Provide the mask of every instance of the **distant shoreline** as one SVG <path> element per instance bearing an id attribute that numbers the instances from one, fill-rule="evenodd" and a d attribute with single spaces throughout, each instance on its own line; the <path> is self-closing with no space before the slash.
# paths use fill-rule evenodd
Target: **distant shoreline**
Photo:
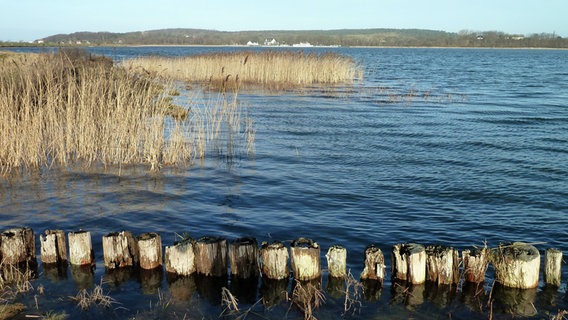
<path id="1" fill-rule="evenodd" d="M 283 30 L 237 31 L 226 32 L 213 30 L 181 28 L 151 30 L 121 33 L 105 32 L 77 32 L 69 34 L 59 34 L 49 36 L 29 42 L 0 42 L 0 46 L 12 45 L 17 46 L 43 45 L 64 46 L 243 46 L 250 45 L 254 47 L 261 46 L 277 47 L 281 46 L 314 47 L 358 47 L 377 48 L 394 47 L 398 48 L 417 47 L 425 47 L 492 48 L 568 48 L 568 38 L 564 38 L 554 33 L 542 33 L 526 35 L 520 34 L 509 34 L 497 31 L 471 31 L 449 32 L 436 30 L 418 29 L 392 29 L 384 28 L 362 29 L 314 30 Z"/>
<path id="2" fill-rule="evenodd" d="M 236 45 L 228 45 L 204 44 L 200 45 L 192 44 L 122 44 L 88 45 L 64 45 L 48 44 L 36 45 L 28 44 L 22 45 L 4 44 L 0 43 L 0 49 L 19 48 L 107 48 L 120 47 L 129 48 L 144 47 L 197 47 L 224 48 L 248 48 L 253 49 L 257 48 L 264 49 L 295 49 L 299 50 L 304 49 L 387 49 L 473 49 L 492 50 L 496 49 L 513 50 L 568 50 L 568 48 L 544 47 L 488 47 L 466 46 L 321 46 L 315 45 L 307 47 L 281 46 L 258 46 Z"/>

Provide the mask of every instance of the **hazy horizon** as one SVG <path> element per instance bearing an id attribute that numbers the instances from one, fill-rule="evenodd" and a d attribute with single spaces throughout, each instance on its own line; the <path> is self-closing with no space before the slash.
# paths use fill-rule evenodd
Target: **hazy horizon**
<path id="1" fill-rule="evenodd" d="M 0 41 L 31 41 L 57 34 L 68 34 L 76 32 L 114 32 L 119 33 L 174 28 L 204 29 L 222 31 L 310 30 L 363 29 L 387 28 L 392 29 L 419 29 L 455 32 L 463 30 L 480 31 L 496 31 L 515 34 L 553 33 L 563 37 L 568 37 L 568 26 L 565 22 L 565 14 L 568 10 L 568 1 L 563 0 L 535 1 L 522 1 L 504 0 L 496 1 L 482 0 L 474 2 L 462 0 L 440 0 L 436 1 L 410 0 L 401 1 L 387 0 L 357 0 L 347 4 L 343 1 L 336 0 L 320 1 L 307 1 L 291 0 L 287 2 L 266 2 L 258 0 L 245 0 L 227 3 L 217 0 L 200 3 L 191 3 L 181 0 L 166 0 L 159 2 L 125 0 L 119 1 L 101 0 L 97 2 L 80 2 L 28 0 L 24 1 L 14 1 L 3 9 L 3 18 L 0 22 Z"/>

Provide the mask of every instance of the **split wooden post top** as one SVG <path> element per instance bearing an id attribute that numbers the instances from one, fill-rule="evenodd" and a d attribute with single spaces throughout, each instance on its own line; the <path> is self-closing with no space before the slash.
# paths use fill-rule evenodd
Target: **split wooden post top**
<path id="1" fill-rule="evenodd" d="M 66 265 L 68 261 L 67 254 L 67 248 L 65 236 L 65 232 L 62 230 L 45 230 L 45 236 L 40 234 L 40 245 L 41 259 L 42 263 L 47 264 L 53 264 Z"/>
<path id="2" fill-rule="evenodd" d="M 423 284 L 426 280 L 426 252 L 424 246 L 414 243 L 408 243 L 406 244 L 397 244 L 393 246 L 392 253 L 392 276 L 394 280 L 406 281 L 411 284 Z"/>
<path id="3" fill-rule="evenodd" d="M 361 280 L 374 280 L 379 282 L 382 287 L 386 273 L 386 269 L 385 265 L 384 256 L 381 249 L 372 244 L 368 246 L 365 250 L 365 258 L 364 269 L 360 276 Z"/>

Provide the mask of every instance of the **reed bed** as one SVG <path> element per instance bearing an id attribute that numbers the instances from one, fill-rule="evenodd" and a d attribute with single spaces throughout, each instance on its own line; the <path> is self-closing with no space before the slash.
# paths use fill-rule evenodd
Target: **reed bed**
<path id="1" fill-rule="evenodd" d="M 247 51 L 232 52 L 194 55 L 182 57 L 142 57 L 126 61 L 125 66 L 151 74 L 173 79 L 197 83 L 207 84 L 216 89 L 224 89 L 231 84 L 249 87 L 259 87 L 278 90 L 309 86 L 317 84 L 330 85 L 350 83 L 362 78 L 363 71 L 352 58 L 334 53 L 325 53 L 319 54 L 294 51 Z"/>
<path id="2" fill-rule="evenodd" d="M 219 106 L 215 106 L 215 112 L 209 111 L 212 107 L 196 108 L 202 110 L 194 114 L 189 112 L 191 106 L 185 106 L 186 114 L 173 118 L 171 98 L 166 93 L 171 92 L 170 83 L 159 82 L 154 78 L 115 65 L 108 58 L 92 57 L 86 53 L 58 53 L 31 55 L 11 54 L 0 59 L 0 149 L 0 173 L 5 173 L 17 168 L 41 168 L 56 165 L 67 166 L 72 164 L 97 165 L 149 164 L 154 171 L 165 165 L 175 165 L 191 163 L 194 159 L 205 156 L 208 143 L 221 134 L 209 131 L 217 128 L 221 130 L 225 121 L 240 122 L 236 99 L 227 101 L 227 95 L 223 94 L 218 100 Z M 232 129 L 241 130 L 240 126 L 231 125 Z"/>

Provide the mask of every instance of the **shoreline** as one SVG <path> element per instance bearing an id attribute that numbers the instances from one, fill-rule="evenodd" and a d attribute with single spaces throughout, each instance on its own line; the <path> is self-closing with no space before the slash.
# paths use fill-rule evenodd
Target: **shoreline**
<path id="1" fill-rule="evenodd" d="M 463 46 L 341 46 L 337 45 L 321 46 L 316 45 L 308 46 L 268 46 L 228 45 L 208 45 L 204 44 L 200 45 L 184 44 L 125 44 L 91 45 L 47 45 L 7 45 L 5 46 L 0 44 L 0 50 L 14 48 L 100 48 L 116 48 L 121 47 L 125 48 L 162 47 L 193 47 L 197 48 L 201 47 L 220 48 L 248 48 L 252 49 L 256 48 L 267 49 L 299 49 L 303 50 L 308 49 L 342 49 L 346 48 L 357 49 L 476 49 L 493 50 L 497 49 L 510 50 L 568 50 L 568 48 L 542 47 L 485 47 Z"/>

